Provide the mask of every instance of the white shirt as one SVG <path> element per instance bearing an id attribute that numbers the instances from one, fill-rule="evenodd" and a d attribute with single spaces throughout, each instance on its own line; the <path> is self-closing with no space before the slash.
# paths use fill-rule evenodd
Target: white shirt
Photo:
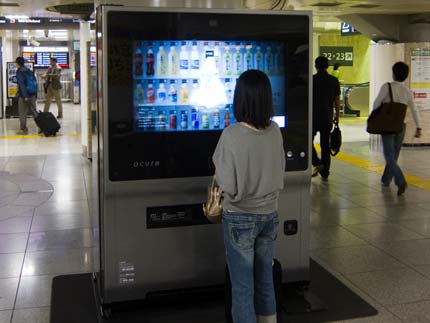
<path id="1" fill-rule="evenodd" d="M 405 104 L 410 108 L 413 118 L 417 128 L 420 128 L 419 117 L 418 113 L 413 100 L 413 96 L 411 90 L 402 83 L 397 81 L 395 81 L 390 83 L 391 85 L 393 96 L 393 101 Z M 379 107 L 383 103 L 387 103 L 391 101 L 389 92 L 389 88 L 386 82 L 381 88 L 379 93 L 373 104 L 373 110 Z"/>

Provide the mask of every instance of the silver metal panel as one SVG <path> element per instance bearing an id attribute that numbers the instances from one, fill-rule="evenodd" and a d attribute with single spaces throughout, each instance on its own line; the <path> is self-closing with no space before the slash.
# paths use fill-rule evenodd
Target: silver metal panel
<path id="1" fill-rule="evenodd" d="M 103 107 L 99 107 L 99 181 L 101 248 L 101 294 L 103 303 L 107 303 L 144 298 L 148 292 L 181 288 L 205 286 L 223 283 L 225 263 L 222 230 L 221 225 L 202 225 L 157 229 L 146 229 L 146 208 L 153 206 L 194 204 L 204 202 L 206 198 L 206 189 L 210 179 L 208 177 L 112 182 L 109 179 L 108 125 L 107 90 L 108 71 L 107 66 L 107 55 L 102 55 L 102 78 L 99 82 L 99 89 L 103 95 Z M 276 246 L 276 256 L 282 263 L 284 274 L 283 281 L 303 281 L 309 279 L 309 254 L 310 166 L 306 171 L 285 173 L 286 189 L 281 193 L 279 203 L 280 224 Z M 107 34 L 106 16 L 110 10 L 121 11 L 205 12 L 209 11 L 200 9 L 143 8 L 119 7 L 103 7 L 102 36 Z M 210 10 L 210 12 L 223 13 L 294 15 L 306 15 L 310 16 L 310 12 L 284 12 L 237 10 Z M 296 235 L 286 236 L 283 232 L 283 223 L 287 220 L 297 220 L 299 230 Z M 107 53 L 107 40 L 103 38 L 102 53 Z M 309 153 L 311 153 L 311 127 L 309 123 Z M 124 280 L 125 274 L 129 274 L 130 280 Z M 311 99 L 309 105 L 309 116 L 311 116 Z M 312 79 L 310 67 L 308 80 Z M 313 91 L 310 87 L 309 95 L 310 99 Z M 310 41 L 312 31 L 310 22 Z M 311 165 L 309 155 L 307 164 Z M 313 49 L 309 48 L 310 56 Z"/>

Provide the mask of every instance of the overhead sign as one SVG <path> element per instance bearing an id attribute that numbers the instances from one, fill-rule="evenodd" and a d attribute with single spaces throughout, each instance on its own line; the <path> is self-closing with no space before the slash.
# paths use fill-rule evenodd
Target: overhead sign
<path id="1" fill-rule="evenodd" d="M 344 36 L 355 35 L 360 34 L 360 32 L 356 30 L 353 26 L 345 22 L 344 21 L 341 25 L 341 35 Z"/>
<path id="2" fill-rule="evenodd" d="M 338 46 L 340 47 L 330 46 L 321 46 L 320 49 L 320 55 L 326 57 L 329 61 L 330 66 L 336 64 L 334 63 L 338 63 L 342 66 L 353 66 L 353 47 L 344 47 Z"/>

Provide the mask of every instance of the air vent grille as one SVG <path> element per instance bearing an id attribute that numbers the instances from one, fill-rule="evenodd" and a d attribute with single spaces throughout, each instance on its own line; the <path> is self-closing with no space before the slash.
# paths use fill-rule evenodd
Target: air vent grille
<path id="1" fill-rule="evenodd" d="M 317 7 L 335 7 L 343 4 L 344 3 L 334 2 L 322 2 L 318 3 L 312 4 L 312 6 Z"/>
<path id="2" fill-rule="evenodd" d="M 45 9 L 52 12 L 57 12 L 61 14 L 76 16 L 87 18 L 88 17 L 93 13 L 94 9 L 94 3 L 77 3 L 73 4 L 67 4 L 51 6 Z"/>
<path id="3" fill-rule="evenodd" d="M 17 3 L 0 3 L 0 7 L 19 7 L 19 4 Z"/>
<path id="4" fill-rule="evenodd" d="M 368 9 L 380 7 L 382 6 L 375 4 L 359 4 L 358 5 L 350 6 L 353 8 L 357 8 Z"/>

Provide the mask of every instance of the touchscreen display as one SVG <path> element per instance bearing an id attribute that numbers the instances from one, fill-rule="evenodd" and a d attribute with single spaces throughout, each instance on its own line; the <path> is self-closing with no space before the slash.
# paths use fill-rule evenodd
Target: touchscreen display
<path id="1" fill-rule="evenodd" d="M 271 41 L 267 42 L 246 41 L 188 40 L 148 40 L 134 41 L 133 48 L 133 84 L 134 122 L 135 132 L 164 132 L 187 131 L 220 130 L 235 122 L 232 103 L 236 81 L 242 72 L 251 69 L 263 70 L 269 77 L 272 87 L 274 114 L 273 120 L 281 127 L 287 127 L 287 118 L 285 110 L 285 95 L 284 46 L 282 42 Z"/>

